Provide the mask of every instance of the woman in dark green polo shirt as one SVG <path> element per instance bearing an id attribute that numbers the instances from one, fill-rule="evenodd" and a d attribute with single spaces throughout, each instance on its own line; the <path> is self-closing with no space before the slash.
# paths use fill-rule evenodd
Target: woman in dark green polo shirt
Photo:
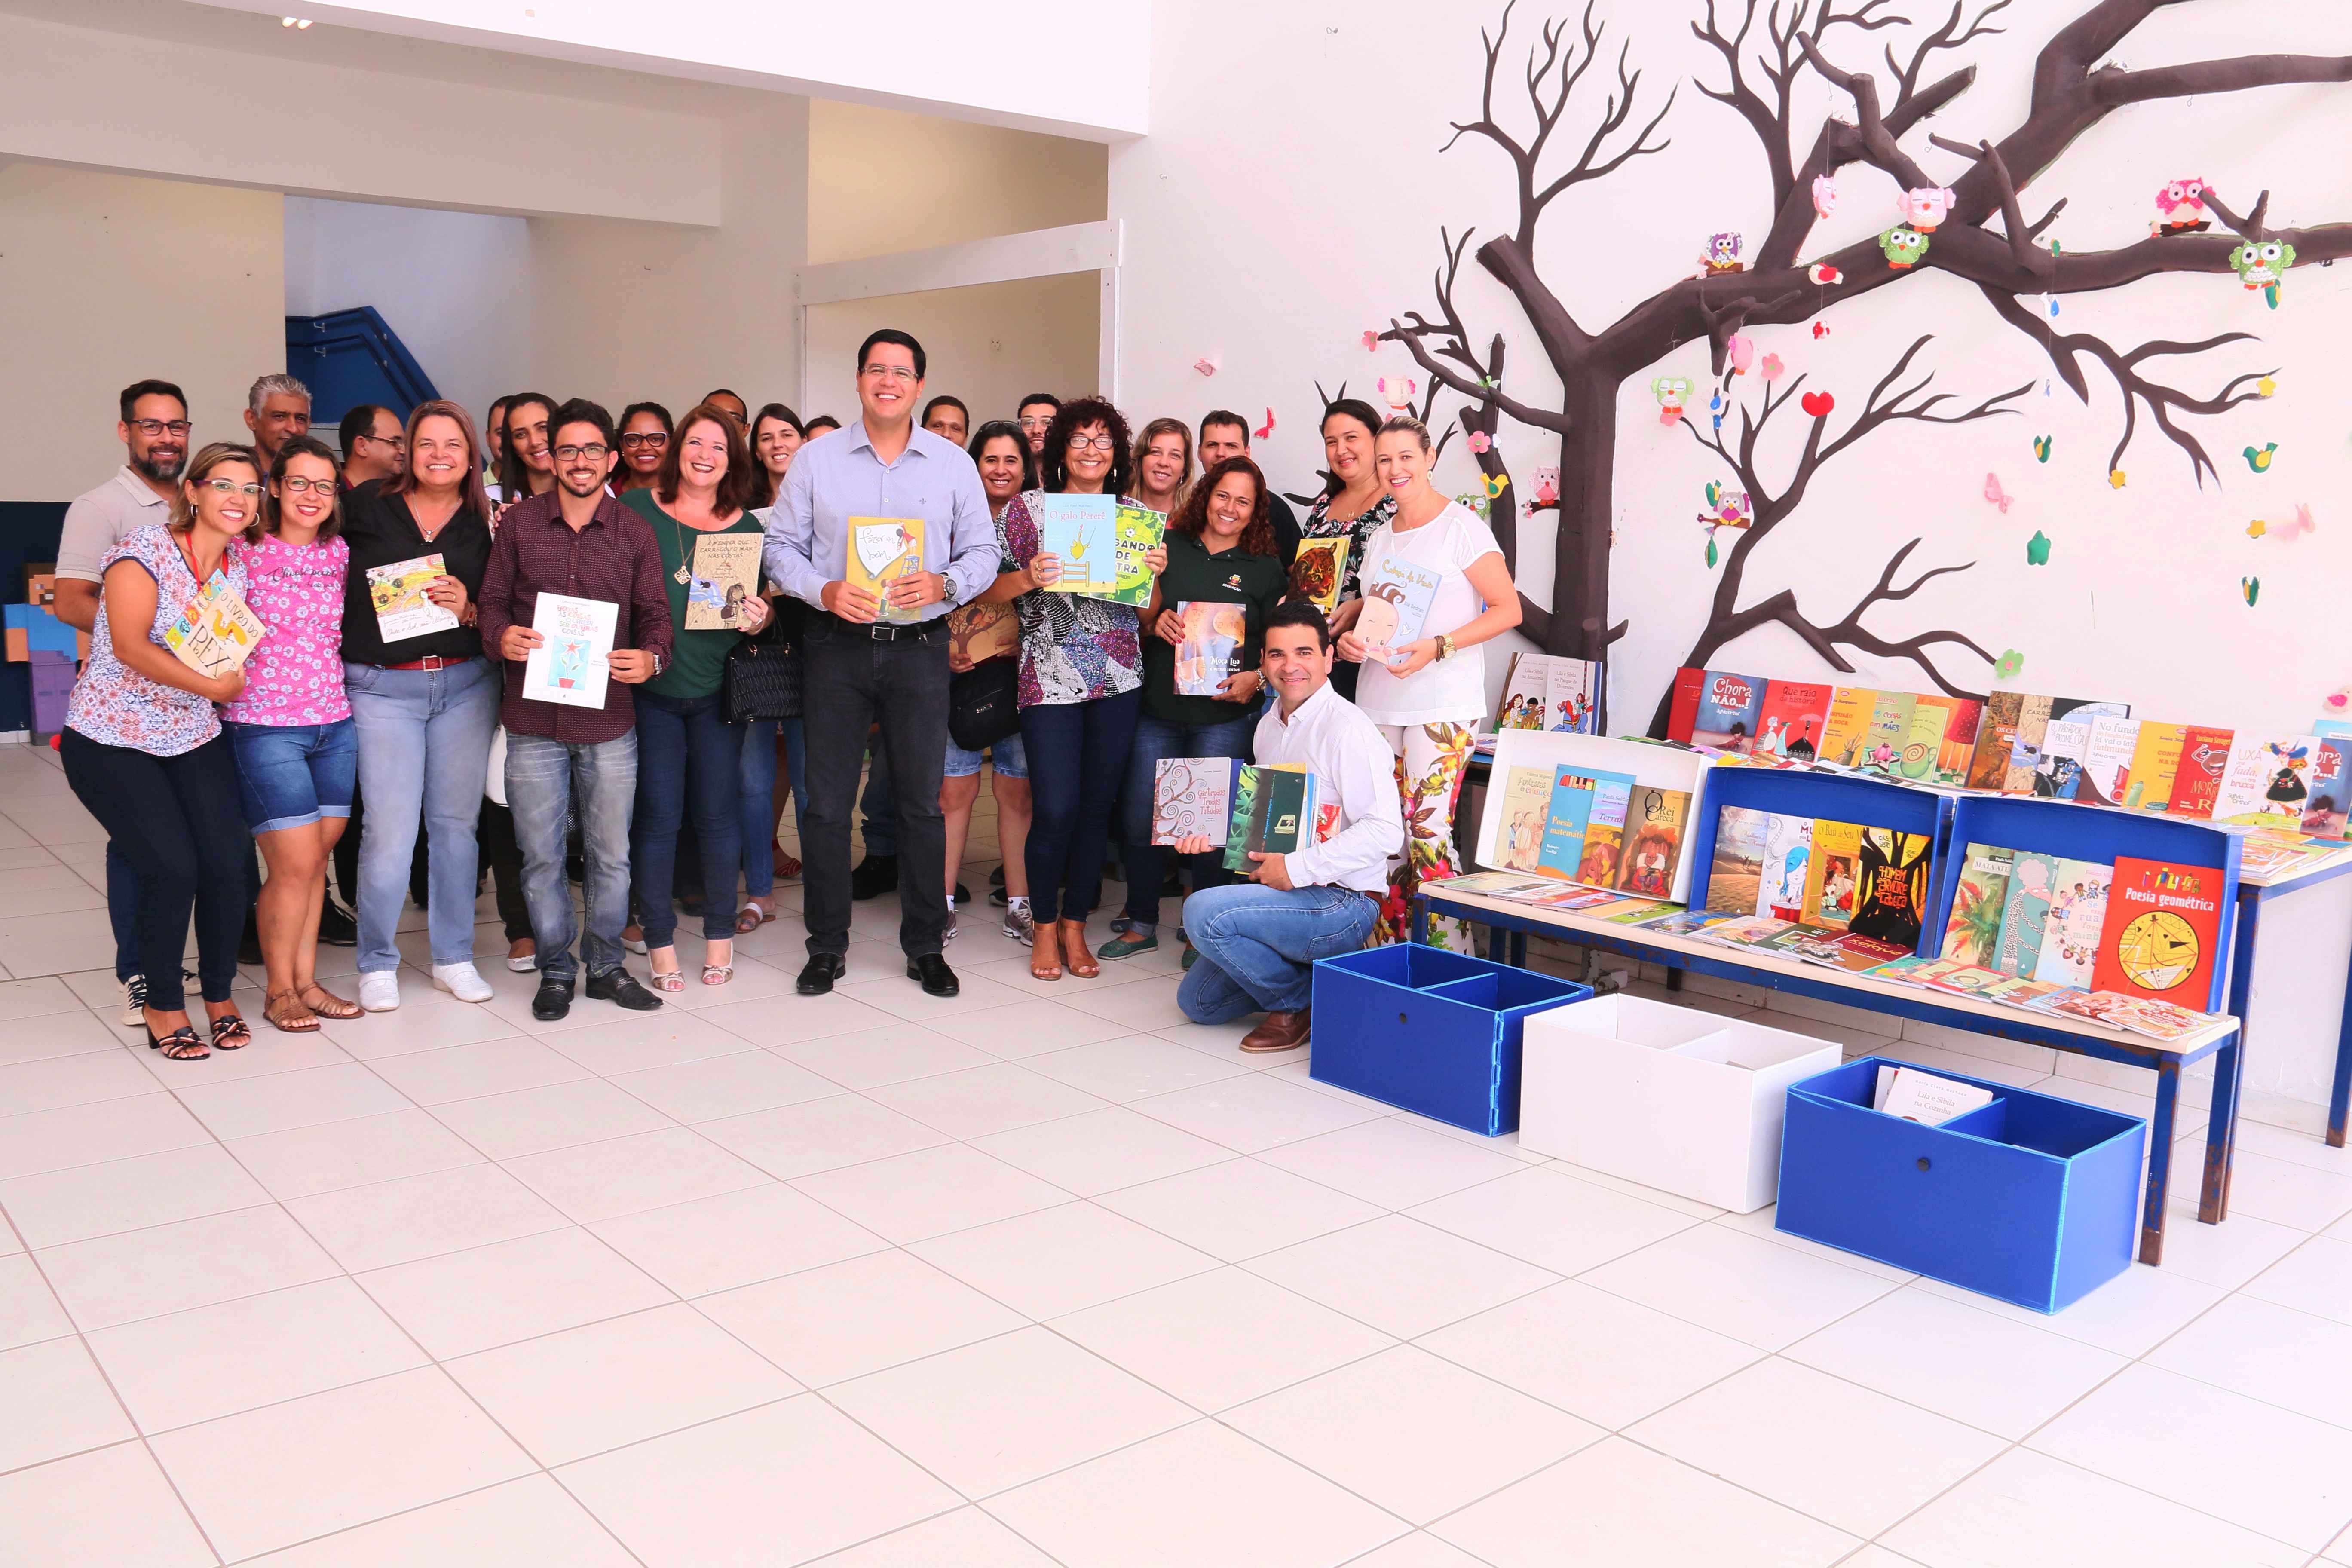
<path id="1" fill-rule="evenodd" d="M 1118 933 L 1098 952 L 1106 961 L 1154 950 L 1167 847 L 1151 844 L 1157 764 L 1164 758 L 1248 757 L 1262 690 L 1259 658 L 1265 617 L 1288 587 L 1272 530 L 1265 479 L 1251 458 L 1236 456 L 1214 466 L 1189 491 L 1167 528 L 1167 562 L 1143 620 L 1144 696 L 1124 790 L 1128 892 Z M 1193 890 L 1226 880 L 1220 855 L 1191 857 Z"/>

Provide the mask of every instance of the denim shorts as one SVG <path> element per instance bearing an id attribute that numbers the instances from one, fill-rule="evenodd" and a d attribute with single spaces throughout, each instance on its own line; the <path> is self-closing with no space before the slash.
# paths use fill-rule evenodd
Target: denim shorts
<path id="1" fill-rule="evenodd" d="M 256 835 L 309 825 L 328 817 L 349 818 L 354 795 L 358 752 L 355 722 L 349 717 L 326 725 L 281 726 L 225 721 L 237 767 L 243 812 L 251 831 Z"/>
<path id="2" fill-rule="evenodd" d="M 1028 773 L 1023 736 L 1016 732 L 994 744 L 988 752 L 969 751 L 956 745 L 950 738 L 947 745 L 943 777 L 954 778 L 973 776 L 979 773 L 983 758 L 992 753 L 994 768 L 998 777 L 1026 780 Z"/>

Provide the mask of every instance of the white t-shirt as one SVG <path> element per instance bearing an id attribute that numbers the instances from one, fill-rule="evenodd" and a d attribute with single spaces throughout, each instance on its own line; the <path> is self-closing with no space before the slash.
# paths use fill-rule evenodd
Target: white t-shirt
<path id="1" fill-rule="evenodd" d="M 1368 538 L 1362 555 L 1362 581 L 1368 589 L 1381 577 L 1382 559 L 1390 556 L 1438 575 L 1441 581 L 1419 636 L 1424 639 L 1457 629 L 1482 614 L 1486 605 L 1465 574 L 1472 563 L 1501 550 L 1487 524 L 1458 502 L 1451 502 L 1433 520 L 1414 530 L 1398 531 L 1392 519 Z M 1410 677 L 1400 678 L 1377 661 L 1366 660 L 1359 679 L 1356 704 L 1378 724 L 1407 724 L 1448 721 L 1474 726 L 1488 710 L 1482 645 L 1458 649 L 1452 658 L 1433 662 Z"/>

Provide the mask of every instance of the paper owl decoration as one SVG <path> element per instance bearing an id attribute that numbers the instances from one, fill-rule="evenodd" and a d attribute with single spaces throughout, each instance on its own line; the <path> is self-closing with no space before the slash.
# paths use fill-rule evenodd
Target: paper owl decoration
<path id="1" fill-rule="evenodd" d="M 1743 269 L 1741 258 L 1743 237 L 1739 232 L 1719 232 L 1711 236 L 1701 259 L 1707 272 L 1713 274 L 1738 272 Z"/>
<path id="2" fill-rule="evenodd" d="M 2295 252 L 2294 245 L 2274 239 L 2263 241 L 2247 240 L 2232 249 L 2228 259 L 2246 289 L 2263 289 L 2269 307 L 2275 310 L 2283 273 L 2294 263 Z"/>
<path id="3" fill-rule="evenodd" d="M 2202 178 L 2174 180 L 2156 195 L 2155 203 L 2161 216 L 2151 227 L 2151 234 L 2158 236 L 2179 235 L 2205 231 L 2210 226 L 2203 199 L 2207 187 Z"/>
<path id="4" fill-rule="evenodd" d="M 1925 258 L 1931 245 L 1927 236 L 1912 228 L 1899 226 L 1884 232 L 1880 237 L 1881 247 L 1892 269 L 1907 269 Z"/>
<path id="5" fill-rule="evenodd" d="M 1557 466 L 1536 468 L 1533 471 L 1536 504 L 1542 506 L 1557 505 L 1559 497 L 1559 470 Z"/>
<path id="6" fill-rule="evenodd" d="M 1942 222 L 1956 200 L 1955 194 L 1950 188 L 1923 188 L 1906 190 L 1898 199 L 1898 209 L 1906 222 L 1921 233 L 1931 233 Z"/>
<path id="7" fill-rule="evenodd" d="M 1691 378 L 1660 376 L 1653 379 L 1649 387 L 1659 403 L 1659 423 L 1671 427 L 1684 418 L 1686 401 L 1696 388 Z"/>
<path id="8" fill-rule="evenodd" d="M 1704 488 L 1707 510 L 1696 519 L 1711 531 L 1717 527 L 1746 529 L 1751 525 L 1753 519 L 1749 495 L 1746 491 L 1734 492 L 1718 481 L 1711 481 Z"/>
<path id="9" fill-rule="evenodd" d="M 1839 195 L 1834 177 L 1830 174 L 1821 174 L 1812 179 L 1811 190 L 1812 203 L 1818 218 L 1826 219 L 1832 216 L 1838 203 Z"/>
<path id="10" fill-rule="evenodd" d="M 1400 414 L 1409 411 L 1412 398 L 1417 391 L 1418 382 L 1412 378 L 1380 377 L 1376 382 L 1376 388 L 1392 414 Z"/>

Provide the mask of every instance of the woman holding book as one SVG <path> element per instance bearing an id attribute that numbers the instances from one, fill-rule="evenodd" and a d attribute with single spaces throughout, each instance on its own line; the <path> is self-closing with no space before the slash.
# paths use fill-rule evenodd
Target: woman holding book
<path id="1" fill-rule="evenodd" d="M 86 666 L 72 689 L 58 750 L 68 785 L 138 869 L 136 926 L 147 988 L 144 1019 L 150 1046 L 173 1060 L 193 1060 L 247 1045 L 252 1036 L 230 997 L 245 910 L 249 840 L 238 811 L 236 767 L 213 704 L 236 700 L 247 682 L 242 668 L 207 677 L 180 660 L 167 638 L 189 604 L 208 588 L 244 598 L 249 588 L 245 563 L 232 542 L 249 535 L 260 512 L 261 478 L 251 448 L 215 443 L 197 453 L 172 505 L 169 525 L 137 528 L 106 552 L 100 562 L 101 590 Z M 182 961 L 194 911 L 210 1044 L 194 1028 L 185 1009 Z"/>
<path id="2" fill-rule="evenodd" d="M 1381 419 L 1372 407 L 1360 399 L 1343 398 L 1328 405 L 1320 426 L 1329 479 L 1299 524 L 1302 560 L 1335 547 L 1328 543 L 1316 547 L 1313 541 L 1343 541 L 1344 560 L 1338 576 L 1336 601 L 1328 605 L 1333 636 L 1344 634 L 1359 610 L 1360 566 L 1367 540 L 1393 516 L 1398 500 L 1379 479 L 1373 451 Z M 1336 662 L 1331 681 L 1343 698 L 1356 699 L 1358 666 L 1343 660 Z M 1297 597 L 1319 597 L 1294 567 L 1293 593 Z"/>
<path id="3" fill-rule="evenodd" d="M 1026 942 L 1034 942 L 1024 855 L 1034 814 L 1024 738 L 1017 731 L 994 743 L 986 752 L 964 749 L 949 738 L 940 797 L 946 834 L 945 876 L 949 900 L 948 941 L 957 932 L 955 894 L 983 760 L 992 763 L 992 795 L 997 808 L 997 836 L 1007 896 L 1003 934 Z M 1003 552 L 1005 512 L 1015 496 L 1036 487 L 1038 465 L 1017 425 L 999 419 L 982 425 L 967 448 L 977 466 Z M 1020 639 L 1019 617 L 1011 605 L 985 593 L 980 599 L 950 612 L 950 668 L 955 676 L 998 659 L 1017 659 Z"/>
<path id="4" fill-rule="evenodd" d="M 743 906 L 737 919 L 738 933 L 747 933 L 775 918 L 773 888 L 776 879 L 799 877 L 803 864 L 776 843 L 776 829 L 788 797 L 798 815 L 805 811 L 803 721 L 794 717 L 746 722 L 740 775 L 741 859 L 744 883 Z M 785 404 L 769 403 L 752 418 L 749 444 L 755 479 L 749 510 L 761 525 L 794 455 L 804 441 L 798 416 Z M 767 604 L 773 621 L 767 633 L 793 658 L 799 657 L 793 643 L 801 622 L 799 601 L 771 593 Z"/>
<path id="5" fill-rule="evenodd" d="M 1065 967 L 1082 979 L 1101 973 L 1086 937 L 1085 921 L 1099 898 L 1108 826 L 1142 701 L 1138 608 L 1117 601 L 1055 591 L 1066 564 L 1045 543 L 1046 518 L 1082 510 L 1088 525 L 1064 549 L 1114 552 L 1113 506 L 1130 500 L 1132 446 L 1124 416 L 1102 398 L 1081 398 L 1061 406 L 1039 452 L 1043 487 L 1011 499 L 1001 516 L 1005 558 L 1013 567 L 981 597 L 986 602 L 1014 602 L 1022 625 L 1018 700 L 1034 814 L 1025 851 L 1035 931 L 1030 968 L 1036 979 L 1059 980 Z M 1049 496 L 1102 497 L 1100 507 L 1054 509 Z M 1145 554 L 1145 566 L 1154 576 L 1166 565 L 1166 549 L 1156 545 Z"/>
<path id="6" fill-rule="evenodd" d="M 643 925 L 654 990 L 675 994 L 687 984 L 674 946 L 677 918 L 673 898 L 677 842 L 689 793 L 703 878 L 703 985 L 723 985 L 732 979 L 737 889 L 741 853 L 741 773 L 745 727 L 727 721 L 722 686 L 728 654 L 767 623 L 771 602 L 752 595 L 740 627 L 688 629 L 688 596 L 700 542 L 717 535 L 748 535 L 755 572 L 762 524 L 747 508 L 755 478 L 742 433 L 728 411 L 706 403 L 683 416 L 652 488 L 632 491 L 623 501 L 646 519 L 660 546 L 675 636 L 671 660 L 635 691 L 638 748 L 637 795 L 631 841 L 633 894 Z"/>
<path id="7" fill-rule="evenodd" d="M 649 488 L 654 482 L 673 433 L 673 420 L 667 409 L 657 402 L 643 401 L 627 405 L 618 427 L 622 460 L 614 475 L 613 486 L 615 495 L 624 496 L 633 490 Z"/>
<path id="8" fill-rule="evenodd" d="M 266 973 L 264 1017 L 282 1033 L 316 1032 L 321 1016 L 340 1019 L 360 1016 L 362 1008 L 320 986 L 314 971 L 327 861 L 348 824 L 357 776 L 357 739 L 341 669 L 341 618 L 351 550 L 340 535 L 336 458 L 324 444 L 304 436 L 282 444 L 270 468 L 260 507 L 260 534 L 241 551 L 249 577 L 248 604 L 267 630 L 245 665 L 245 688 L 221 713 L 237 766 L 244 816 L 268 868 L 257 905 L 257 919 Z"/>
<path id="9" fill-rule="evenodd" d="M 1286 594 L 1287 584 L 1277 552 L 1264 477 L 1251 458 L 1237 456 L 1215 465 L 1192 489 L 1168 527 L 1167 562 L 1145 614 L 1143 710 L 1134 733 L 1125 786 L 1126 929 L 1098 951 L 1107 961 L 1154 950 L 1167 847 L 1152 843 L 1157 773 L 1163 758 L 1246 758 L 1263 688 L 1259 657 L 1266 616 Z M 1220 854 L 1188 857 L 1193 891 L 1226 881 Z"/>
<path id="10" fill-rule="evenodd" d="M 433 399 L 412 410 L 407 429 L 408 465 L 399 475 L 356 488 L 344 500 L 341 532 L 350 552 L 341 623 L 343 673 L 358 742 L 358 784 L 365 804 L 359 863 L 359 1003 L 368 1012 L 399 1006 L 397 930 L 421 821 L 427 843 L 428 935 L 434 984 L 465 1002 L 486 1002 L 493 994 L 473 966 L 474 910 L 480 870 L 478 831 L 500 693 L 500 670 L 481 658 L 476 602 L 492 541 L 476 433 L 469 416 L 457 404 Z M 386 584 L 388 603 L 381 614 L 370 592 L 372 572 Z"/>
<path id="11" fill-rule="evenodd" d="M 1410 927 L 1411 902 L 1421 883 L 1457 875 L 1460 864 L 1453 837 L 1453 818 L 1463 775 L 1487 700 L 1482 644 L 1520 624 L 1520 599 L 1496 540 L 1483 519 L 1433 488 L 1432 440 L 1420 420 L 1397 416 L 1380 426 L 1375 447 L 1376 470 L 1393 504 L 1393 513 L 1364 542 L 1360 599 L 1343 609 L 1339 652 L 1361 669 L 1356 700 L 1398 753 L 1397 777 L 1407 830 L 1404 853 L 1392 870 L 1375 940 L 1403 941 Z M 1464 922 L 1432 920 L 1431 942 L 1458 949 L 1467 944 Z"/>

